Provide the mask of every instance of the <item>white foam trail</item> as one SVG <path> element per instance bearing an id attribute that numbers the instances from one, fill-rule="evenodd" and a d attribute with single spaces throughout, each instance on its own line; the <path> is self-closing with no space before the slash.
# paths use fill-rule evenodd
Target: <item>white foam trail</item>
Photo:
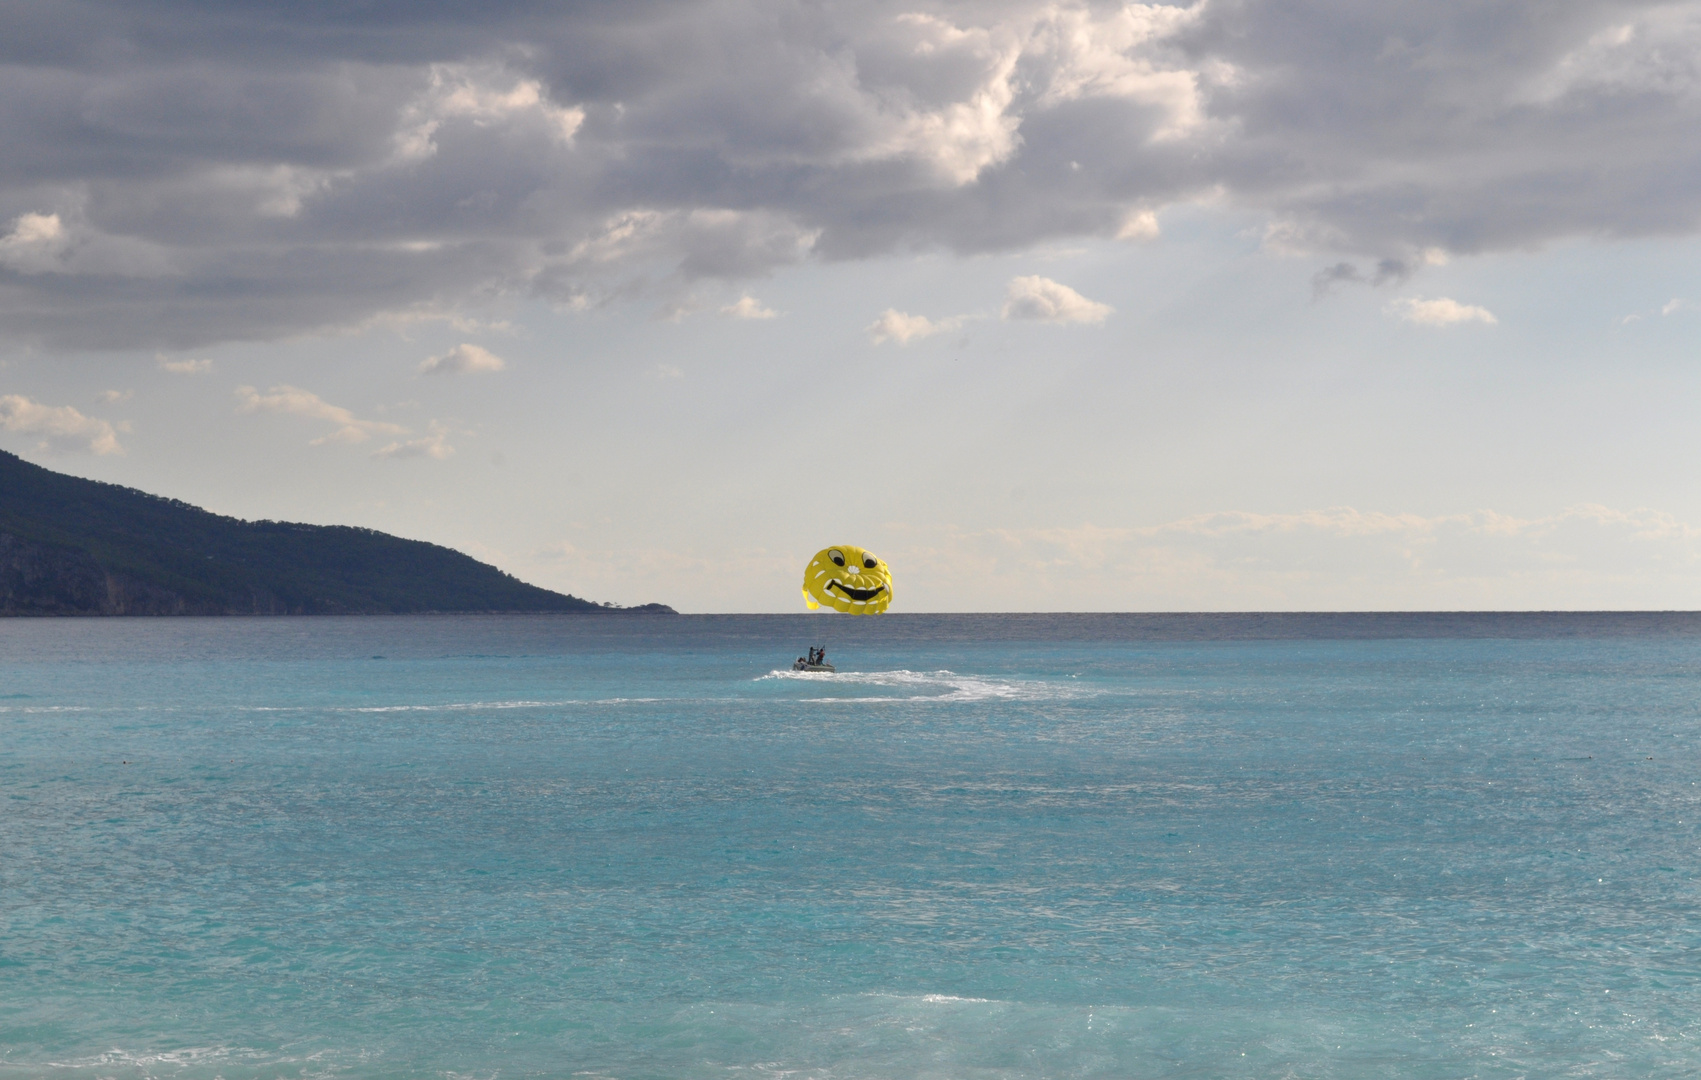
<path id="1" fill-rule="evenodd" d="M 135 1075 L 145 1079 L 169 1077 L 193 1070 L 190 1075 L 204 1075 L 209 1068 L 215 1078 L 232 1068 L 268 1075 L 289 1075 L 309 1080 L 346 1074 L 346 1066 L 337 1060 L 348 1056 L 343 1052 L 329 1049 L 298 1056 L 236 1046 L 202 1046 L 159 1051 L 131 1051 L 119 1048 L 69 1060 L 43 1062 L 24 1075 L 35 1075 L 40 1069 L 75 1070 L 76 1074 L 92 1073 L 96 1078 Z M 0 1076 L 10 1076 L 17 1063 L 0 1060 Z"/>
<path id="2" fill-rule="evenodd" d="M 289 706 L 229 706 L 230 711 L 265 713 L 363 713 L 436 712 L 567 707 L 574 706 L 664 702 L 684 699 L 646 697 L 583 699 L 456 702 L 431 704 L 406 704 L 367 706 L 329 706 L 311 705 Z"/>
<path id="3" fill-rule="evenodd" d="M 80 1068 L 123 1067 L 147 1069 L 160 1067 L 178 1068 L 221 1061 L 266 1058 L 260 1051 L 242 1047 L 212 1046 L 208 1047 L 190 1047 L 167 1051 L 133 1052 L 117 1048 L 72 1061 L 44 1063 L 51 1068 Z M 269 1059 L 268 1064 L 282 1064 L 294 1059 Z"/>
<path id="4" fill-rule="evenodd" d="M 477 709 L 500 709 L 557 707 L 568 704 L 582 704 L 586 702 L 520 700 L 516 701 L 498 701 L 432 704 L 412 704 L 377 706 L 358 706 L 335 710 L 360 713 L 462 711 Z"/>
<path id="5" fill-rule="evenodd" d="M 810 702 L 833 703 L 870 703 L 930 700 L 955 702 L 993 700 L 1042 700 L 1084 696 L 1090 692 L 1079 686 L 1027 680 L 998 678 L 957 673 L 949 670 L 926 672 L 899 669 L 888 671 L 826 673 L 776 670 L 755 680 L 791 679 L 833 686 L 861 686 L 910 692 L 877 697 L 831 697 L 802 699 Z"/>
<path id="6" fill-rule="evenodd" d="M 57 713 L 65 712 L 72 713 L 93 711 L 93 707 L 83 706 L 0 706 L 0 713 L 10 713 L 14 712 L 26 714 Z"/>

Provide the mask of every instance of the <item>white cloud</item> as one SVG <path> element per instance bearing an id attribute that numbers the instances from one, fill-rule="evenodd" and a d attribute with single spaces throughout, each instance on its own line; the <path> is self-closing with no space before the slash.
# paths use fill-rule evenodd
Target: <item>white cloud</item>
<path id="1" fill-rule="evenodd" d="M 721 313 L 735 318 L 764 320 L 776 318 L 778 313 L 763 304 L 750 295 L 746 294 L 733 304 L 721 308 Z"/>
<path id="2" fill-rule="evenodd" d="M 680 380 L 685 376 L 683 369 L 675 365 L 664 363 L 658 363 L 644 375 L 649 381 L 658 382 Z"/>
<path id="3" fill-rule="evenodd" d="M 42 273 L 60 269 L 67 242 L 66 232 L 59 214 L 23 213 L 14 221 L 12 230 L 0 239 L 0 265 L 25 273 Z"/>
<path id="4" fill-rule="evenodd" d="M 64 229 L 58 214 L 43 214 L 30 212 L 22 214 L 15 220 L 13 230 L 0 243 L 7 247 L 37 246 L 55 243 L 63 237 Z"/>
<path id="5" fill-rule="evenodd" d="M 1160 110 L 1162 119 L 1150 137 L 1159 140 L 1173 139 L 1199 127 L 1204 121 L 1199 71 L 1147 51 L 1197 23 L 1206 6 L 1198 3 L 1188 7 L 1163 5 L 1129 4 L 1096 10 L 1086 5 L 1052 4 L 1042 7 L 1025 52 L 1033 67 L 1044 74 L 1044 89 L 1038 99 L 1044 105 L 1096 98 L 1122 99 Z M 1228 81 L 1232 68 L 1220 65 L 1217 81 Z"/>
<path id="6" fill-rule="evenodd" d="M 1681 297 L 1674 297 L 1657 309 L 1657 313 L 1665 318 L 1687 310 L 1693 310 L 1694 306 L 1689 300 Z M 1640 321 L 1654 313 L 1653 311 L 1632 312 L 1619 319 L 1621 325 L 1627 325 Z"/>
<path id="7" fill-rule="evenodd" d="M 876 320 L 865 328 L 873 343 L 877 345 L 889 341 L 902 345 L 940 333 L 960 328 L 963 317 L 954 317 L 935 321 L 920 315 L 912 315 L 889 308 Z"/>
<path id="8" fill-rule="evenodd" d="M 99 398 L 103 403 L 112 404 L 128 400 L 134 396 L 134 390 L 114 390 L 110 389 L 100 393 Z"/>
<path id="9" fill-rule="evenodd" d="M 1161 235 L 1161 229 L 1155 213 L 1147 208 L 1128 212 L 1116 233 L 1116 239 L 1133 242 L 1148 242 L 1158 239 Z"/>
<path id="10" fill-rule="evenodd" d="M 86 416 L 72 406 L 50 406 L 41 404 L 21 395 L 0 395 L 0 429 L 21 434 L 40 437 L 38 447 L 45 450 L 90 452 L 99 455 L 124 454 L 124 448 L 118 443 L 114 426 L 107 421 Z"/>
<path id="11" fill-rule="evenodd" d="M 893 37 L 907 38 L 912 56 L 947 57 L 969 73 L 959 97 L 924 108 L 909 104 L 895 109 L 877 99 L 859 103 L 870 137 L 859 146 L 849 147 L 842 157 L 849 161 L 915 161 L 935 184 L 956 188 L 975 181 L 985 170 L 1008 159 L 1019 146 L 1019 118 L 1008 113 L 1016 93 L 1012 78 L 1023 48 L 1011 35 L 980 27 L 960 28 L 937 16 L 911 12 L 898 15 L 892 25 Z M 847 70 L 840 76 L 851 82 L 857 76 Z"/>
<path id="12" fill-rule="evenodd" d="M 423 374 L 462 374 L 499 372 L 506 369 L 506 363 L 500 358 L 476 344 L 463 343 L 440 355 L 431 357 L 421 363 L 418 370 Z"/>
<path id="13" fill-rule="evenodd" d="M 1069 287 L 1040 276 L 1025 276 L 1011 279 L 1001 315 L 1008 320 L 1036 320 L 1060 324 L 1073 323 L 1097 324 L 1103 322 L 1114 310 L 1111 306 L 1087 299 Z"/>
<path id="14" fill-rule="evenodd" d="M 261 412 L 294 415 L 328 422 L 336 426 L 336 431 L 311 441 L 311 446 L 330 443 L 361 443 L 376 435 L 409 435 L 408 428 L 393 423 L 359 418 L 348 409 L 328 403 L 310 391 L 286 385 L 272 386 L 264 395 L 249 385 L 236 389 L 239 412 L 251 414 Z"/>
<path id="15" fill-rule="evenodd" d="M 518 329 L 510 319 L 479 319 L 460 314 L 451 313 L 446 316 L 451 328 L 462 333 L 494 334 L 512 336 L 518 334 Z"/>
<path id="16" fill-rule="evenodd" d="M 537 122 L 549 139 L 569 145 L 586 119 L 585 109 L 577 106 L 562 106 L 550 101 L 539 79 L 517 76 L 503 68 L 460 64 L 432 64 L 427 89 L 405 112 L 403 122 L 394 137 L 397 154 L 406 161 L 430 157 L 439 150 L 435 137 L 445 121 L 459 119 L 469 121 L 476 127 L 522 123 L 528 120 Z"/>
<path id="17" fill-rule="evenodd" d="M 554 292 L 566 292 L 574 306 L 584 306 L 570 298 L 587 286 L 638 266 L 674 264 L 680 279 L 747 276 L 800 261 L 811 253 L 823 230 L 802 224 L 790 213 L 768 209 L 748 210 L 707 207 L 686 210 L 633 207 L 585 224 L 585 234 L 561 255 L 550 259 L 539 273 L 539 282 Z M 576 282 L 563 290 L 561 281 Z"/>
<path id="18" fill-rule="evenodd" d="M 261 394 L 253 387 L 245 386 L 237 389 L 238 411 L 244 413 L 266 412 L 300 416 L 333 424 L 336 430 L 311 441 L 310 445 L 323 445 L 331 443 L 358 444 L 380 435 L 393 436 L 392 441 L 373 452 L 372 457 L 387 459 L 425 458 L 444 461 L 456 451 L 447 441 L 450 433 L 448 427 L 434 420 L 429 423 L 427 435 L 417 436 L 407 427 L 389 422 L 360 418 L 346 408 L 328 403 L 312 392 L 286 385 L 278 385 Z"/>
<path id="19" fill-rule="evenodd" d="M 1611 92 L 1694 97 L 1701 88 L 1701 62 L 1696 59 L 1694 47 L 1700 18 L 1693 4 L 1662 4 L 1640 12 L 1628 22 L 1614 21 L 1569 50 L 1514 92 L 1512 98 L 1522 104 L 1555 106 L 1568 97 L 1582 97 Z"/>
<path id="20" fill-rule="evenodd" d="M 164 355 L 156 355 L 156 361 L 159 368 L 172 373 L 192 375 L 207 373 L 213 368 L 213 361 L 209 359 L 190 359 L 168 360 Z"/>
<path id="21" fill-rule="evenodd" d="M 1391 305 L 1389 309 L 1405 321 L 1425 326 L 1440 327 L 1469 322 L 1480 322 L 1493 325 L 1499 320 L 1484 307 L 1462 304 L 1450 298 L 1438 298 L 1430 300 L 1419 298 L 1404 298 Z"/>
<path id="22" fill-rule="evenodd" d="M 411 439 L 394 441 L 375 451 L 372 457 L 386 459 L 402 459 L 427 457 L 436 460 L 445 460 L 456 452 L 447 441 L 449 431 L 445 426 L 433 422 L 427 435 Z"/>
<path id="23" fill-rule="evenodd" d="M 46 275 L 68 279 L 110 278 L 157 279 L 172 275 L 172 255 L 166 247 L 143 238 L 104 231 L 88 223 L 81 209 L 68 217 L 59 213 L 24 213 L 14 220 L 11 230 L 0 238 L 0 266 L 34 278 Z M 63 200 L 73 204 L 87 202 L 86 193 L 67 193 Z M 51 290 L 62 286 L 50 279 L 42 284 Z"/>

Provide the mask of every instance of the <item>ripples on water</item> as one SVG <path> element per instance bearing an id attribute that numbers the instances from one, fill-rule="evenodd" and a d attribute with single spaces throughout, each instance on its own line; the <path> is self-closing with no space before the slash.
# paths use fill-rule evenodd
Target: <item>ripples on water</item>
<path id="1" fill-rule="evenodd" d="M 1685 616 L 890 617 L 874 620 L 735 618 L 5 621 L 0 640 L 0 1077 L 557 1076 L 622 1077 L 1223 1077 L 1692 1076 L 1701 1064 L 1696 898 L 1701 624 Z M 840 675 L 798 674 L 783 666 L 825 629 Z"/>

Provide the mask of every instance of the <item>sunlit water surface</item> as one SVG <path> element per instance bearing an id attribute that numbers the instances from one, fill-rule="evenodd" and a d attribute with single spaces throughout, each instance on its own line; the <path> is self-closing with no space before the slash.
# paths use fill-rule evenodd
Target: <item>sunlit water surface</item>
<path id="1" fill-rule="evenodd" d="M 0 624 L 0 1077 L 595 1077 L 599 1078 L 1676 1077 L 1700 1073 L 1701 622 L 1691 617 L 609 617 L 9 621 Z M 827 632 L 840 675 L 793 675 L 783 667 Z"/>

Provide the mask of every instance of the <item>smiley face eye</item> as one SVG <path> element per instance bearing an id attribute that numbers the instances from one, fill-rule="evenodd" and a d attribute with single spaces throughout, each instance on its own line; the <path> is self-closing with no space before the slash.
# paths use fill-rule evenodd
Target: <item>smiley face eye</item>
<path id="1" fill-rule="evenodd" d="M 846 561 L 844 555 L 838 549 L 833 549 L 828 552 L 829 559 L 835 564 L 840 567 L 846 566 Z"/>
<path id="2" fill-rule="evenodd" d="M 865 554 L 863 561 L 863 566 L 868 569 L 873 569 L 877 567 L 878 563 L 877 558 L 870 554 Z"/>

